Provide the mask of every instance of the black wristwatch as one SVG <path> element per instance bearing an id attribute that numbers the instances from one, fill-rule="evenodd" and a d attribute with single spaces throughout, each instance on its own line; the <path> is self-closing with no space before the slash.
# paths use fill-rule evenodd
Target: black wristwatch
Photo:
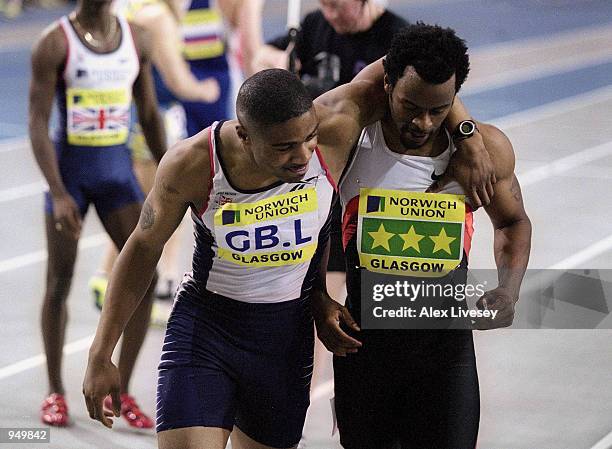
<path id="1" fill-rule="evenodd" d="M 471 120 L 465 120 L 460 122 L 453 133 L 452 137 L 454 141 L 461 141 L 473 136 L 478 129 L 476 123 Z"/>

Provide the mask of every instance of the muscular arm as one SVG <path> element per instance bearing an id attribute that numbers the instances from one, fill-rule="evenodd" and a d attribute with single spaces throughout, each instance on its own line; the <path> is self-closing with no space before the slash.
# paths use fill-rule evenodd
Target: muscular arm
<path id="1" fill-rule="evenodd" d="M 484 208 L 491 220 L 494 227 L 494 252 L 498 272 L 499 286 L 508 289 L 514 299 L 517 300 L 523 276 L 529 260 L 531 236 L 531 223 L 524 209 L 520 186 L 514 172 L 514 154 L 511 143 L 501 131 L 490 125 L 480 124 L 485 144 L 491 153 L 495 162 L 498 181 L 495 185 L 495 195 L 489 205 Z"/>
<path id="2" fill-rule="evenodd" d="M 190 204 L 201 205 L 208 194 L 209 161 L 206 137 L 195 137 L 181 142 L 175 146 L 163 160 L 158 168 L 153 188 L 146 199 L 138 225 L 129 238 L 116 261 L 111 275 L 104 305 L 94 340 L 90 349 L 87 369 L 83 385 L 83 391 L 90 417 L 99 421 L 108 427 L 112 427 L 112 421 L 101 405 L 108 394 L 112 396 L 115 416 L 119 416 L 120 408 L 119 390 L 120 386 L 119 370 L 111 363 L 111 356 L 120 336 L 150 285 L 164 245 L 178 226 Z"/>
<path id="3" fill-rule="evenodd" d="M 208 178 L 209 174 L 208 153 L 201 143 L 194 143 L 194 138 L 178 143 L 161 162 L 157 171 L 153 188 L 144 203 L 139 222 L 116 261 L 110 279 L 104 306 L 94 341 L 90 351 L 90 358 L 108 361 L 124 328 L 146 292 L 153 277 L 157 263 L 166 242 L 177 228 L 190 204 L 200 205 L 208 195 Z"/>
<path id="4" fill-rule="evenodd" d="M 349 156 L 364 127 L 382 118 L 386 107 L 386 95 L 383 89 L 382 81 L 378 84 L 377 80 L 359 79 L 333 89 L 315 99 L 314 104 L 319 121 L 318 145 L 336 183 L 348 161 Z"/>
<path id="5" fill-rule="evenodd" d="M 334 89 L 315 99 L 315 107 L 320 120 L 319 137 L 321 148 L 333 175 L 339 170 L 340 174 L 347 162 L 350 152 L 364 127 L 383 118 L 388 108 L 388 96 L 384 89 L 384 73 L 382 58 L 364 68 L 349 84 Z M 453 177 L 463 186 L 476 207 L 489 204 L 490 198 L 494 194 L 493 185 L 496 181 L 493 166 L 480 134 L 476 133 L 473 137 L 464 140 L 457 145 L 462 151 L 456 152 L 452 159 L 446 174 L 430 191 L 438 191 Z M 460 122 L 471 118 L 463 104 L 456 98 L 444 125 L 452 132 Z"/>
<path id="6" fill-rule="evenodd" d="M 58 24 L 45 32 L 33 49 L 31 61 L 32 69 L 32 76 L 29 93 L 29 134 L 35 158 L 48 184 L 52 196 L 57 197 L 67 194 L 60 175 L 55 149 L 49 137 L 49 129 L 48 125 L 51 114 L 54 96 L 58 80 L 67 55 L 67 44 L 62 31 Z"/>
<path id="7" fill-rule="evenodd" d="M 148 147 L 158 162 L 160 161 L 166 150 L 166 137 L 163 122 L 159 113 L 157 101 L 151 69 L 151 47 L 148 33 L 142 28 L 132 24 L 131 26 L 140 60 L 140 71 L 133 87 L 134 98 L 137 108 L 139 121 L 141 125 L 146 141 Z"/>

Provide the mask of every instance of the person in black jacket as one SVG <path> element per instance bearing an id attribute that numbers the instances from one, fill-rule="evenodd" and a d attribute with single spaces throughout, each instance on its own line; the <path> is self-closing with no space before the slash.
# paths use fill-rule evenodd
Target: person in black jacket
<path id="1" fill-rule="evenodd" d="M 295 47 L 300 76 L 312 92 L 316 96 L 338 85 L 348 83 L 363 68 L 386 54 L 394 34 L 407 25 L 407 21 L 371 0 L 320 0 L 320 9 L 306 15 L 300 26 Z M 272 40 L 260 50 L 256 57 L 256 62 L 259 68 L 288 68 L 288 56 L 286 51 L 290 43 L 289 35 L 285 34 Z"/>

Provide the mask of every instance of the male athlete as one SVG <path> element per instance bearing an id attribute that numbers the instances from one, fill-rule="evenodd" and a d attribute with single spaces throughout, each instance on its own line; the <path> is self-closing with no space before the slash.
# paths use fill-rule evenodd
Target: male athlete
<path id="1" fill-rule="evenodd" d="M 143 196 L 132 170 L 130 154 L 127 146 L 130 104 L 134 97 L 147 142 L 159 161 L 165 150 L 164 128 L 158 113 L 150 70 L 150 50 L 147 38 L 138 27 L 128 25 L 124 19 L 110 14 L 111 1 L 81 0 L 73 13 L 61 19 L 46 30 L 34 49 L 32 59 L 32 80 L 30 90 L 30 136 L 35 157 L 50 188 L 46 196 L 46 229 L 48 244 L 48 263 L 47 282 L 42 311 L 42 326 L 49 381 L 49 394 L 42 406 L 41 419 L 47 425 L 66 426 L 70 422 L 61 375 L 62 350 L 67 319 L 66 301 L 70 288 L 82 222 L 90 204 L 94 205 L 104 227 L 118 249 L 122 247 L 137 223 Z M 131 426 L 140 428 L 153 427 L 153 421 L 142 412 L 128 393 L 128 385 L 135 362 L 146 333 L 150 314 L 151 292 L 147 293 L 126 327 L 119 364 L 121 375 L 121 412 Z M 49 138 L 48 127 L 54 96 L 58 100 L 59 122 L 54 144 Z"/>
<path id="2" fill-rule="evenodd" d="M 118 258 L 97 333 L 91 351 L 83 388 L 90 416 L 110 428 L 112 412 L 103 410 L 102 400 L 111 393 L 116 414 L 119 373 L 109 359 L 123 328 L 147 287 L 164 244 L 187 209 L 191 209 L 196 231 L 193 270 L 182 282 L 168 326 L 159 373 L 157 428 L 160 449 L 198 448 L 223 449 L 231 431 L 233 448 L 292 448 L 299 442 L 309 401 L 309 389 L 312 366 L 313 334 L 310 299 L 327 239 L 327 222 L 336 182 L 363 128 L 381 117 L 386 98 L 380 77 L 344 86 L 321 102 L 313 103 L 303 84 L 291 73 L 276 68 L 257 73 L 242 84 L 237 101 L 238 120 L 218 123 L 177 145 L 161 162 L 153 189 L 145 202 L 139 225 Z M 467 157 L 456 166 L 477 177 L 480 196 L 491 186 L 490 173 L 482 166 L 484 149 L 476 149 L 475 158 Z"/>
<path id="3" fill-rule="evenodd" d="M 361 324 L 362 276 L 367 271 L 386 274 L 389 285 L 410 275 L 412 280 L 431 276 L 430 267 L 440 263 L 447 275 L 440 277 L 439 282 L 447 282 L 459 268 L 466 268 L 473 233 L 472 220 L 473 201 L 463 202 L 465 189 L 453 181 L 434 193 L 424 193 L 434 177 L 446 171 L 458 141 L 480 132 L 494 165 L 497 181 L 491 201 L 485 208 L 495 229 L 494 249 L 500 286 L 484 294 L 477 304 L 479 308 L 497 312 L 495 320 L 478 319 L 477 328 L 505 327 L 511 324 L 530 250 L 531 225 L 524 209 L 519 185 L 514 173 L 514 154 L 510 142 L 501 131 L 490 125 L 464 122 L 451 134 L 442 125 L 469 70 L 467 48 L 452 30 L 418 23 L 397 34 L 384 61 L 384 83 L 388 98 L 387 110 L 382 119 L 366 127 L 340 185 L 340 195 L 343 207 L 343 237 L 347 261 L 347 307 L 343 307 L 324 295 L 313 301 L 318 334 L 328 349 L 334 352 L 335 408 L 342 446 L 348 449 L 426 448 L 431 449 L 474 449 L 476 442 L 479 419 L 479 388 L 471 330 L 360 330 L 352 318 Z M 393 205 L 412 205 L 402 209 Z"/>

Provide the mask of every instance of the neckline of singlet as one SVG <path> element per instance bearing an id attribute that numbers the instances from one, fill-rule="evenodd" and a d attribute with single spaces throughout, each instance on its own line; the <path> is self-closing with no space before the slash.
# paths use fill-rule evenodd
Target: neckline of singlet
<path id="1" fill-rule="evenodd" d="M 386 143 L 382 127 L 381 121 L 376 122 L 376 133 L 377 137 L 382 143 L 383 151 L 392 157 L 400 161 L 418 160 L 423 161 L 432 161 L 434 162 L 448 158 L 453 147 L 449 132 L 446 128 L 443 128 L 447 138 L 448 143 L 447 147 L 443 152 L 436 156 L 428 156 L 404 154 L 397 153 L 391 150 Z M 370 145 L 374 146 L 374 142 L 370 141 Z"/>
<path id="2" fill-rule="evenodd" d="M 267 186 L 256 189 L 249 189 L 251 190 L 237 188 L 231 180 L 229 176 L 229 173 L 225 166 L 221 152 L 221 144 L 220 133 L 222 125 L 227 121 L 223 120 L 217 123 L 214 130 L 214 145 L 216 158 L 219 162 L 221 171 L 231 188 L 240 193 L 249 194 L 254 194 L 268 191 L 278 187 L 285 183 L 281 180 L 277 181 Z"/>
<path id="3" fill-rule="evenodd" d="M 122 22 L 120 17 L 116 15 L 111 14 L 117 21 L 121 32 L 119 42 L 116 48 L 112 50 L 103 52 L 98 52 L 90 47 L 82 40 L 73 23 L 70 19 L 70 15 L 66 15 L 66 21 L 71 30 L 79 43 L 88 51 L 93 54 L 100 56 L 111 55 L 119 51 L 122 47 L 124 41 L 125 35 L 125 30 Z"/>

